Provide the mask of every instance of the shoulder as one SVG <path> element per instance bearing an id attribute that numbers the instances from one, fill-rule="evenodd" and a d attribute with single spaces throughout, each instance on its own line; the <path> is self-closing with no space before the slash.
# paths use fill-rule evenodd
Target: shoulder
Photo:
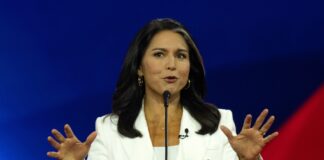
<path id="1" fill-rule="evenodd" d="M 233 114 L 231 110 L 227 109 L 218 109 L 221 115 L 221 119 L 219 124 L 219 128 L 222 124 L 223 125 L 229 128 L 232 132 L 236 133 L 236 129 L 235 124 L 233 117 Z M 217 129 L 220 130 L 220 128 Z"/>
<path id="2" fill-rule="evenodd" d="M 235 124 L 233 119 L 233 115 L 231 110 L 227 109 L 222 109 L 218 108 L 219 113 L 220 111 L 221 118 L 218 126 L 216 132 L 210 135 L 209 144 L 209 148 L 218 148 L 218 151 L 220 147 L 221 149 L 225 151 L 225 149 L 227 153 L 223 152 L 218 154 L 225 154 L 222 156 L 228 156 L 228 154 L 231 155 L 235 156 L 235 152 L 233 151 L 232 150 L 229 144 L 228 139 L 221 129 L 220 130 L 220 126 L 225 126 L 229 129 L 230 129 L 234 136 L 235 134 L 236 136 L 236 131 Z"/>
<path id="3" fill-rule="evenodd" d="M 224 115 L 228 114 L 232 114 L 232 111 L 229 109 L 218 108 L 219 112 L 223 115 L 226 114 Z"/>
<path id="4" fill-rule="evenodd" d="M 221 121 L 232 121 L 233 119 L 233 114 L 231 110 L 227 109 L 218 109 L 220 113 L 221 117 Z"/>
<path id="5" fill-rule="evenodd" d="M 102 133 L 110 133 L 117 132 L 117 130 L 118 116 L 116 115 L 109 114 L 101 116 L 96 119 L 96 130 L 99 134 Z"/>
<path id="6" fill-rule="evenodd" d="M 235 130 L 235 125 L 233 117 L 233 114 L 231 110 L 227 109 L 218 109 L 221 115 L 221 120 L 220 118 L 219 126 L 223 125 L 228 127 L 232 129 L 233 130 Z"/>
<path id="7" fill-rule="evenodd" d="M 110 115 L 104 115 L 102 116 L 97 118 L 95 127 L 96 129 L 97 135 L 90 148 L 89 153 L 88 159 L 111 159 L 112 152 L 113 148 L 112 149 L 112 144 L 118 144 L 119 136 L 118 132 L 117 131 L 117 123 L 118 117 Z"/>
<path id="8" fill-rule="evenodd" d="M 220 108 L 218 109 L 222 117 L 224 117 L 228 118 L 230 115 L 232 118 L 232 114 L 233 115 L 231 110 L 229 109 L 224 109 Z"/>

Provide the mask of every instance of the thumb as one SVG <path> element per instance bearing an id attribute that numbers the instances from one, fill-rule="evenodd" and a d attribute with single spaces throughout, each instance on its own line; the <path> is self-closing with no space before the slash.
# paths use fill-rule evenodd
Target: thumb
<path id="1" fill-rule="evenodd" d="M 93 131 L 87 138 L 85 142 L 85 143 L 89 148 L 90 146 L 96 137 L 97 135 L 96 131 Z"/>
<path id="2" fill-rule="evenodd" d="M 226 136 L 228 139 L 229 140 L 231 140 L 233 137 L 233 135 L 231 131 L 229 131 L 231 130 L 226 127 L 222 125 L 221 124 L 220 128 Z"/>

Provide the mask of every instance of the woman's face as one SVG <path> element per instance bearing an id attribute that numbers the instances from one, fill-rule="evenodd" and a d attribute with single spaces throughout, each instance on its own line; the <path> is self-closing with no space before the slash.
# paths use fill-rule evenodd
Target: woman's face
<path id="1" fill-rule="evenodd" d="M 138 76 L 144 76 L 145 88 L 145 94 L 157 94 L 161 95 L 166 90 L 170 91 L 172 95 L 181 93 L 180 92 L 187 83 L 190 69 L 189 52 L 188 47 L 185 41 L 181 35 L 175 32 L 168 30 L 157 33 L 152 39 L 147 49 L 144 54 L 141 64 L 138 70 Z"/>

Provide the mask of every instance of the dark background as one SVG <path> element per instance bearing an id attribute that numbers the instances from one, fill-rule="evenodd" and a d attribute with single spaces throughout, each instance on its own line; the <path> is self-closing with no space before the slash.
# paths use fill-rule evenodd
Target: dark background
<path id="1" fill-rule="evenodd" d="M 83 140 L 93 130 L 96 117 L 111 112 L 111 98 L 123 59 L 130 42 L 138 30 L 151 19 L 168 17 L 177 19 L 187 27 L 196 41 L 204 59 L 208 89 L 206 100 L 224 108 L 232 109 L 238 128 L 240 128 L 245 114 L 250 113 L 256 116 L 264 107 L 268 107 L 271 113 L 276 115 L 277 120 L 272 130 L 279 129 L 281 124 L 291 116 L 324 81 L 324 25 L 323 0 L 282 0 L 262 1 L 258 0 L 244 1 L 240 0 L 220 1 L 165 0 L 157 1 L 69 1 L 57 0 L 53 1 L 35 0 L 26 1 L 18 0 L 0 1 L 0 159 L 47 159 L 46 152 L 52 149 L 46 140 L 52 128 L 62 129 L 65 123 L 71 124 L 77 135 Z"/>

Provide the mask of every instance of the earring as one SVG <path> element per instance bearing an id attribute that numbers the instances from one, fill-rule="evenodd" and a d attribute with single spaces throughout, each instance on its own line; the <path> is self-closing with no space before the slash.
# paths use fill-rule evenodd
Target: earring
<path id="1" fill-rule="evenodd" d="M 137 80 L 138 80 L 138 86 L 140 86 L 140 88 L 143 84 L 144 83 L 143 76 L 139 76 Z"/>
<path id="2" fill-rule="evenodd" d="M 190 79 L 189 79 L 187 84 L 185 88 L 186 89 L 190 88 L 191 84 L 191 83 Z"/>

